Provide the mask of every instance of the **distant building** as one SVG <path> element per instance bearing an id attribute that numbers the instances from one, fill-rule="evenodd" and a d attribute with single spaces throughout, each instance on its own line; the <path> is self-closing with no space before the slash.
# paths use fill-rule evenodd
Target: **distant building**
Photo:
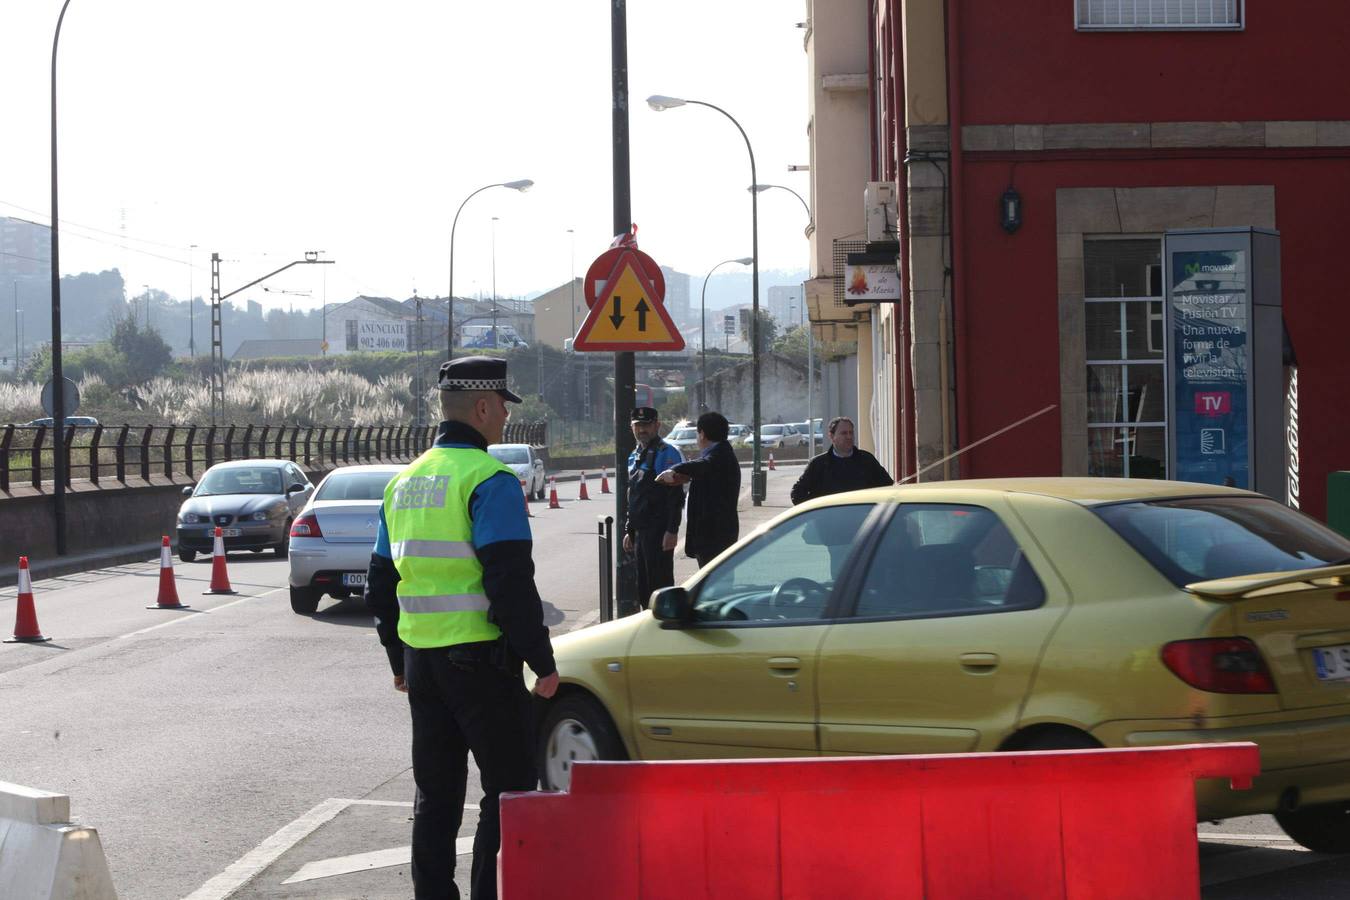
<path id="1" fill-rule="evenodd" d="M 690 290 L 690 276 L 663 265 L 661 269 L 665 280 L 665 294 L 663 304 L 677 326 L 682 330 L 698 323 L 691 309 Z"/>
<path id="2" fill-rule="evenodd" d="M 399 350 L 414 348 L 417 317 L 415 306 L 403 304 L 390 298 L 361 295 L 343 304 L 327 308 L 325 329 L 329 354 Z"/>
<path id="3" fill-rule="evenodd" d="M 45 285 L 49 287 L 51 276 L 51 236 L 50 227 L 22 219 L 10 217 L 0 217 L 0 283 L 19 283 L 21 291 L 25 286 Z"/>
<path id="4" fill-rule="evenodd" d="M 780 332 L 785 331 L 802 323 L 805 317 L 803 312 L 802 301 L 803 292 L 801 286 L 772 286 L 767 289 L 767 311 L 777 322 Z"/>
<path id="5" fill-rule="evenodd" d="M 574 336 L 573 324 L 578 330 L 589 312 L 584 298 L 581 278 L 577 277 L 571 282 L 566 282 L 538 296 L 532 301 L 535 339 L 550 347 L 564 349 L 566 341 Z"/>

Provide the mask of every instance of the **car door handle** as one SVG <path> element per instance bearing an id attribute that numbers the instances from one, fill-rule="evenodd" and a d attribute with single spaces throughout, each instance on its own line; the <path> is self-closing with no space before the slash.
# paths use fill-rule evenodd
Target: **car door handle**
<path id="1" fill-rule="evenodd" d="M 969 652 L 961 654 L 959 659 L 963 669 L 973 673 L 987 673 L 997 668 L 1000 661 L 998 654 L 985 652 Z"/>
<path id="2" fill-rule="evenodd" d="M 798 657 L 773 657 L 768 659 L 768 667 L 777 674 L 791 675 L 796 673 L 800 670 L 801 662 Z"/>

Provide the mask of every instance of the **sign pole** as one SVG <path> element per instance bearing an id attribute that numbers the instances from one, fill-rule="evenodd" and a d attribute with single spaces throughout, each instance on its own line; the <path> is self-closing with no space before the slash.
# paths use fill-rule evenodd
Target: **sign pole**
<path id="1" fill-rule="evenodd" d="M 626 56 L 626 0 L 611 0 L 612 73 L 613 207 L 613 234 L 618 235 L 629 234 L 632 224 L 630 182 L 627 61 Z M 615 490 L 615 522 L 621 531 L 626 528 L 628 475 L 627 460 L 635 444 L 629 421 L 631 409 L 634 405 L 636 380 L 635 355 L 631 352 L 615 352 L 614 357 Z M 617 557 L 616 588 L 617 607 L 621 615 L 638 609 L 636 576 L 630 555 L 620 552 Z"/>

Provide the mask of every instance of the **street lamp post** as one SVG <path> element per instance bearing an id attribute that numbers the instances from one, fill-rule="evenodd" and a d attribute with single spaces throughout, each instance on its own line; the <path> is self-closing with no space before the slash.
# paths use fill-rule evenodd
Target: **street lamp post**
<path id="1" fill-rule="evenodd" d="M 733 259 L 725 260 L 712 267 L 706 275 L 702 286 L 700 306 L 700 357 L 700 388 L 699 397 L 700 411 L 707 412 L 706 393 L 706 382 L 707 378 L 706 361 L 706 290 L 709 279 L 714 272 L 723 265 L 734 263 L 742 265 L 751 265 L 754 259 L 747 257 Z"/>
<path id="2" fill-rule="evenodd" d="M 50 105 L 50 131 L 51 231 L 50 235 L 51 331 L 53 446 L 53 512 L 57 555 L 66 555 L 66 535 L 65 494 L 68 461 L 65 439 L 65 396 L 61 340 L 61 301 L 59 247 L 57 110 L 57 53 L 61 28 L 70 0 L 64 0 L 54 34 L 52 49 Z"/>
<path id="3" fill-rule="evenodd" d="M 753 505 L 761 506 L 765 498 L 765 477 L 761 467 L 761 394 L 759 324 L 758 257 L 757 192 L 752 191 L 752 318 L 750 332 L 752 347 L 752 415 L 753 443 L 751 494 Z M 727 111 L 711 103 L 657 95 L 653 95 L 646 101 L 655 112 L 687 105 L 703 106 L 720 113 L 730 120 L 742 136 L 748 152 L 751 171 L 751 184 L 757 184 L 757 175 L 752 145 L 740 123 Z"/>
<path id="4" fill-rule="evenodd" d="M 491 219 L 491 283 L 492 297 L 491 304 L 493 345 L 494 349 L 500 349 L 500 340 L 498 334 L 496 277 L 495 246 L 495 240 L 496 224 L 500 218 L 494 215 Z"/>
<path id="5" fill-rule="evenodd" d="M 197 248 L 197 244 L 190 244 L 189 249 L 189 344 L 190 358 L 195 358 L 195 320 L 194 316 L 195 308 L 195 301 L 193 295 L 193 264 L 192 251 Z"/>
<path id="6" fill-rule="evenodd" d="M 459 216 L 467 202 L 480 192 L 496 187 L 502 187 L 523 192 L 533 186 L 534 182 L 528 178 L 515 181 L 485 185 L 470 193 L 460 205 L 452 222 L 449 253 L 450 260 L 449 269 L 449 275 L 447 335 L 447 359 L 453 359 L 454 317 L 454 245 L 456 228 Z"/>
<path id="7" fill-rule="evenodd" d="M 809 455 L 815 455 L 814 401 L 814 375 L 813 330 L 807 321 L 808 351 L 808 375 L 807 382 L 809 449 Z M 783 185 L 753 183 L 748 189 L 753 195 L 775 188 L 790 192 L 801 202 L 808 219 L 808 234 L 814 220 L 809 205 L 797 191 Z M 805 284 L 803 282 L 801 302 L 803 315 L 805 319 Z"/>

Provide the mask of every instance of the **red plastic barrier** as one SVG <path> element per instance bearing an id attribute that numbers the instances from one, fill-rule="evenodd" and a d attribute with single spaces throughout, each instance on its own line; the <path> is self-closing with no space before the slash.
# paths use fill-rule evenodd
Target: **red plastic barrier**
<path id="1" fill-rule="evenodd" d="M 1247 788 L 1259 770 L 1259 750 L 1252 742 L 1135 749 L 859 758 L 638 763 L 578 763 L 573 770 L 571 793 L 502 795 L 499 895 L 506 900 L 586 898 L 619 900 L 698 897 L 755 900 L 762 898 L 1036 898 L 1183 898 L 1200 896 L 1194 780 L 1201 777 L 1228 777 L 1235 789 Z"/>

